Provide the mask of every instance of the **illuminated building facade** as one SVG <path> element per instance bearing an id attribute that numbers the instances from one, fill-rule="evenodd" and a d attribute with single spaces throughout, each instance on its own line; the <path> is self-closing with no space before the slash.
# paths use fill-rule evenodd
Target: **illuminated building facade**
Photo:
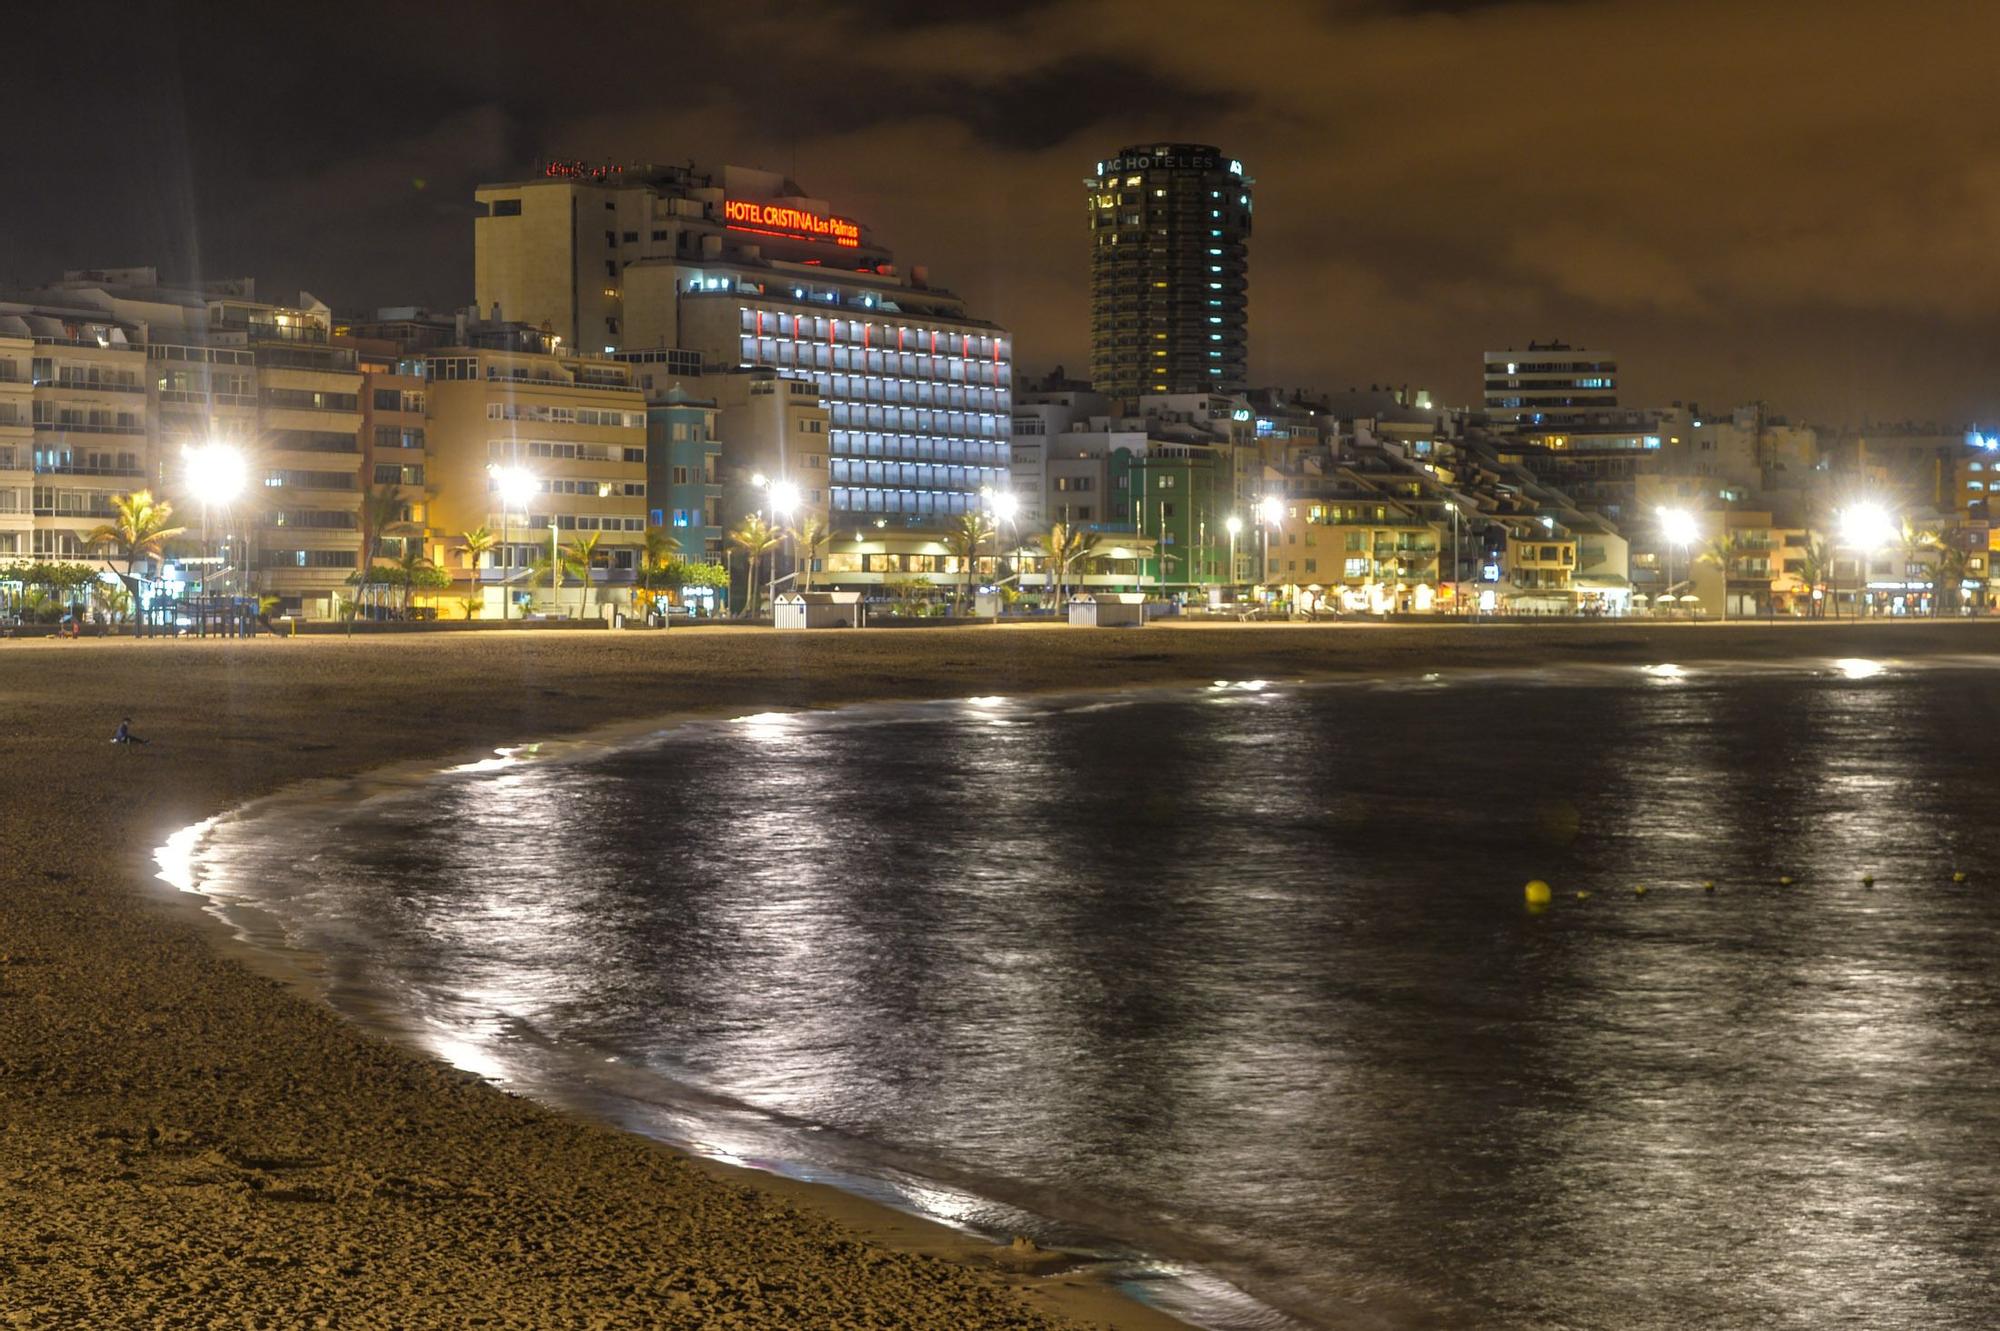
<path id="1" fill-rule="evenodd" d="M 144 348 L 127 342 L 125 329 L 109 324 L 54 317 L 26 311 L 0 314 L 0 559 L 90 561 L 104 553 L 86 546 L 87 533 L 112 518 L 111 497 L 146 485 L 154 466 Z"/>
<path id="2" fill-rule="evenodd" d="M 483 527 L 501 542 L 465 577 L 486 594 L 485 617 L 501 617 L 500 586 L 521 590 L 535 561 L 548 558 L 553 544 L 567 551 L 581 538 L 598 540 L 597 562 L 590 574 L 595 599 L 584 598 L 572 578 L 567 600 L 546 589 L 539 595 L 571 613 L 615 600 L 633 584 L 647 521 L 647 424 L 645 399 L 632 382 L 630 367 L 610 359 L 555 354 L 530 330 L 504 325 L 469 332 L 472 344 L 428 348 L 422 356 L 434 526 L 453 535 Z M 519 508 L 506 503 L 491 468 L 519 468 L 529 476 L 530 493 Z"/>
<path id="3" fill-rule="evenodd" d="M 1247 246 L 1252 224 L 1252 183 L 1241 164 L 1211 145 L 1157 144 L 1125 147 L 1084 181 L 1091 239 L 1092 387 L 1116 401 L 1129 402 L 1144 394 L 1241 392 L 1247 381 Z"/>
<path id="4" fill-rule="evenodd" d="M 1587 424 L 1595 414 L 1611 412 L 1618 407 L 1618 365 L 1611 353 L 1575 348 L 1557 340 L 1546 344 L 1531 342 L 1526 350 L 1487 351 L 1483 359 L 1484 404 L 1494 424 L 1552 428 Z"/>
<path id="5" fill-rule="evenodd" d="M 474 276 L 481 308 L 546 327 L 566 343 L 632 359 L 660 353 L 698 354 L 711 373 L 756 368 L 811 382 L 827 417 L 824 450 L 802 450 L 824 459 L 827 506 L 837 526 L 939 529 L 980 503 L 979 490 L 1006 483 L 1012 389 L 1012 340 L 1005 330 L 968 316 L 959 297 L 931 286 L 922 267 L 903 272 L 863 227 L 778 174 L 735 167 L 592 167 L 563 163 L 530 181 L 479 187 Z M 721 519 L 725 528 L 742 516 L 731 486 Z M 813 477 L 785 477 L 813 489 Z"/>

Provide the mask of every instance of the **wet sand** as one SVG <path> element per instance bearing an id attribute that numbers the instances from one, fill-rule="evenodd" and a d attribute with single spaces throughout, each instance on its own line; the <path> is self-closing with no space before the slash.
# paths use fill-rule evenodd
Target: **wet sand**
<path id="1" fill-rule="evenodd" d="M 1164 626 L 1115 633 L 1020 627 L 790 635 L 731 628 L 640 634 L 530 632 L 229 642 L 0 642 L 0 1324 L 39 1327 L 754 1327 L 1039 1328 L 1095 1324 L 1150 1331 L 1176 1324 L 1081 1277 L 1010 1273 L 982 1243 L 829 1191 L 693 1161 L 656 1144 L 515 1099 L 443 1065 L 359 1034 L 322 1005 L 241 963 L 188 898 L 148 879 L 142 860 L 174 830 L 290 784 L 676 713 L 1234 678 L 1593 663 L 1996 654 L 2000 622 L 1778 625 Z M 127 748 L 105 742 L 126 713 L 149 745 Z M 271 873 L 312 846 L 273 847 Z"/>

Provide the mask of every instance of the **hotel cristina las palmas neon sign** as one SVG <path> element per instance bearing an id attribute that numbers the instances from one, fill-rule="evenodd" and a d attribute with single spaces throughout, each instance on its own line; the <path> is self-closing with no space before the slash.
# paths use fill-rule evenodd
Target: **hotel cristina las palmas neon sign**
<path id="1" fill-rule="evenodd" d="M 725 221 L 729 229 L 767 235 L 816 240 L 829 240 L 843 247 L 859 247 L 860 225 L 848 219 L 813 212 L 788 206 L 727 198 L 724 203 Z"/>

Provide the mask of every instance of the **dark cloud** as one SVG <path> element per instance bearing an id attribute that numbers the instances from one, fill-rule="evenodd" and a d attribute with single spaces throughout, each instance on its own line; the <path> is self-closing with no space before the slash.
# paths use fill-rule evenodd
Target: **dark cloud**
<path id="1" fill-rule="evenodd" d="M 32 129 L 0 139 L 0 278 L 35 281 L 65 266 L 152 262 L 176 275 L 254 273 L 271 291 L 300 286 L 345 307 L 470 300 L 470 188 L 553 155 L 742 162 L 787 170 L 1016 331 L 1027 363 L 1084 363 L 1087 321 L 1080 176 L 1120 143 L 1161 137 L 1214 142 L 1244 159 L 1259 183 L 1252 270 L 1253 374 L 1283 384 L 1418 383 L 1468 398 L 1480 349 L 1555 335 L 1613 346 L 1645 399 L 1764 397 L 1797 414 L 2000 418 L 2000 126 L 1986 108 L 1984 53 L 2000 35 L 2000 8 L 1918 0 L 1888 12 L 1866 0 L 1264 0 L 1229 11 L 1206 0 L 1002 0 L 982 5 L 741 0 L 726 7 L 494 0 L 292 6 L 160 2 L 81 29 L 74 11 L 9 14 L 10 95 Z"/>

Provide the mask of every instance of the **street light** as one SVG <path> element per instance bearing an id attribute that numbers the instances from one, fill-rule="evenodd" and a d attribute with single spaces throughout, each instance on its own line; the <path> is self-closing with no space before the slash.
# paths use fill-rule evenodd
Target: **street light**
<path id="1" fill-rule="evenodd" d="M 1230 584 L 1233 589 L 1238 583 L 1237 542 L 1243 526 L 1242 520 L 1239 516 L 1232 514 L 1227 517 L 1225 525 L 1230 541 Z M 1234 595 L 1232 590 L 1232 600 Z"/>
<path id="2" fill-rule="evenodd" d="M 517 505 L 525 509 L 529 497 L 535 492 L 536 480 L 533 474 L 523 467 L 488 464 L 488 474 L 502 503 L 503 549 L 502 576 L 503 602 L 503 622 L 510 618 L 511 592 L 506 579 L 506 560 L 511 559 L 511 515 Z"/>
<path id="3" fill-rule="evenodd" d="M 770 510 L 774 523 L 782 524 L 797 508 L 801 499 L 800 488 L 793 483 L 781 479 L 768 482 L 765 486 Z M 777 580 L 777 555 L 774 548 L 771 564 L 768 597 L 775 626 L 775 588 Z"/>
<path id="4" fill-rule="evenodd" d="M 1459 511 L 1455 503 L 1446 501 L 1444 506 L 1451 516 L 1452 528 L 1452 551 L 1453 561 L 1451 569 L 1452 576 L 1451 583 L 1453 594 L 1452 612 L 1455 616 L 1461 614 L 1463 598 L 1460 580 L 1460 548 L 1458 532 Z"/>
<path id="5" fill-rule="evenodd" d="M 997 523 L 1007 527 L 1016 544 L 1015 559 L 1015 577 L 1017 593 L 1025 590 L 1023 584 L 1024 562 L 1019 551 L 1018 532 L 1016 525 L 1020 505 L 1018 497 L 1010 491 L 998 491 L 982 488 L 981 493 L 987 508 Z"/>
<path id="6" fill-rule="evenodd" d="M 1838 514 L 1840 542 L 1857 553 L 1856 611 L 1858 616 L 1861 594 L 1866 582 L 1866 556 L 1896 541 L 1898 534 L 1897 525 L 1882 505 L 1871 501 L 1850 505 Z"/>
<path id="7" fill-rule="evenodd" d="M 241 494 L 247 482 L 247 468 L 242 452 L 235 446 L 220 440 L 212 440 L 183 449 L 183 478 L 188 491 L 201 506 L 203 517 L 203 546 L 205 560 L 210 508 L 226 507 Z M 202 580 L 201 593 L 205 600 L 208 575 L 205 562 Z"/>
<path id="8" fill-rule="evenodd" d="M 1671 594 L 1673 585 L 1671 556 L 1673 546 L 1678 545 L 1684 549 L 1699 536 L 1699 524 L 1694 515 L 1686 509 L 1659 507 L 1656 511 L 1659 523 L 1659 529 L 1668 546 L 1667 559 L 1663 594 Z"/>
<path id="9" fill-rule="evenodd" d="M 1260 573 L 1260 585 L 1270 576 L 1269 546 L 1270 528 L 1281 522 L 1284 514 L 1284 506 L 1281 500 L 1275 496 L 1266 496 L 1257 504 L 1257 513 L 1260 520 L 1259 527 L 1262 543 L 1262 555 Z"/>

